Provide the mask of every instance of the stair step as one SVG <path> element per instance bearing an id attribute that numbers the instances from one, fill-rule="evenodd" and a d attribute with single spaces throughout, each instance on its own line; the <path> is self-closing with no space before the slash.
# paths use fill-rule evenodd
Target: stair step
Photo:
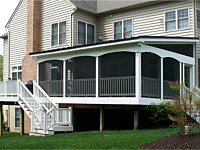
<path id="1" fill-rule="evenodd" d="M 29 135 L 32 136 L 49 136 L 49 134 L 40 133 L 34 132 L 30 132 Z"/>
<path id="2" fill-rule="evenodd" d="M 64 126 L 58 125 L 54 125 L 53 129 L 55 130 L 53 131 L 73 131 L 73 129 L 74 131 L 73 126 Z"/>

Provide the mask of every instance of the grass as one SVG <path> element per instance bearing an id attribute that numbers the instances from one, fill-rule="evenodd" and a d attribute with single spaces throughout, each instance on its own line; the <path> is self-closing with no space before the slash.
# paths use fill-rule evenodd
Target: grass
<path id="1" fill-rule="evenodd" d="M 78 132 L 62 134 L 57 134 L 53 136 L 40 137 L 36 137 L 27 135 L 21 136 L 19 134 L 15 133 L 8 133 L 10 132 L 5 133 L 1 138 L 0 136 L 0 149 L 139 149 L 142 144 L 148 143 L 159 139 L 163 137 L 171 135 L 177 133 L 177 129 L 175 128 L 167 128 L 167 129 L 145 130 L 141 130 L 135 131 L 131 130 L 121 131 L 108 131 L 100 132 L 96 131 L 88 132 Z"/>

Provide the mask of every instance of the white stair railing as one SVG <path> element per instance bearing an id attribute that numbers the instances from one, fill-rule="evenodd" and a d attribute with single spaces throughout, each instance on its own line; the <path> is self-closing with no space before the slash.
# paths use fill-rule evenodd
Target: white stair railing
<path id="1" fill-rule="evenodd" d="M 56 106 L 51 100 L 47 93 L 38 85 L 39 84 L 35 82 L 37 81 L 33 81 L 33 93 L 40 101 L 40 102 L 46 110 L 47 111 L 53 108 L 53 107 L 57 107 Z"/>
<path id="2" fill-rule="evenodd" d="M 189 104 L 191 107 L 189 111 L 185 113 L 187 113 L 189 115 L 199 123 L 200 123 L 199 117 L 198 114 L 199 116 L 198 112 L 198 108 L 196 106 L 195 101 L 200 100 L 200 96 L 198 92 L 197 94 L 196 90 L 198 89 L 194 88 L 194 91 L 193 91 L 185 86 L 183 88 L 182 94 L 187 96 L 187 97 L 189 100 Z"/>
<path id="3" fill-rule="evenodd" d="M 20 81 L 18 81 L 19 85 L 18 83 L 19 93 L 19 95 L 18 95 L 29 108 L 31 111 L 36 111 L 39 107 L 40 109 L 40 104 L 39 102 L 33 95 L 25 85 Z"/>

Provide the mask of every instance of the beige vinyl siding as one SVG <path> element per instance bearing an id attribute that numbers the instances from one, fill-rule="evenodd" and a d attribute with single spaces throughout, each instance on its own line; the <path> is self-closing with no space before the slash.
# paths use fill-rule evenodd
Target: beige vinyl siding
<path id="1" fill-rule="evenodd" d="M 73 46 L 76 46 L 78 43 L 78 39 L 77 35 L 78 37 L 77 29 L 78 21 L 80 21 L 88 23 L 95 25 L 95 31 L 97 27 L 96 25 L 97 21 L 97 20 L 95 15 L 81 11 L 82 10 L 78 10 L 74 13 L 73 18 L 73 25 L 74 25 L 73 29 L 74 27 L 73 32 L 73 37 L 74 35 L 73 40 Z"/>
<path id="2" fill-rule="evenodd" d="M 153 36 L 184 36 L 189 37 L 193 36 L 193 10 L 192 8 L 193 6 L 191 1 L 167 1 L 169 2 L 165 2 L 157 4 L 126 10 L 115 13 L 106 14 L 98 17 L 99 18 L 97 23 L 98 25 L 98 29 L 97 34 L 103 34 L 104 38 L 104 40 L 113 40 L 113 23 L 120 20 L 127 19 L 133 19 L 133 36 L 140 36 L 144 35 Z M 170 11 L 172 11 L 177 9 L 181 9 L 184 8 L 189 8 L 190 28 L 186 29 L 171 31 L 165 31 L 165 12 Z"/>
<path id="3" fill-rule="evenodd" d="M 23 1 L 13 18 L 11 22 L 10 23 L 10 59 L 10 63 L 11 67 L 14 66 L 21 66 L 22 64 L 22 59 L 24 58 L 26 49 L 26 38 L 27 20 L 27 0 L 23 0 Z"/>
<path id="4" fill-rule="evenodd" d="M 8 39 L 6 39 L 8 38 L 4 39 L 3 52 L 3 80 L 6 81 L 9 77 L 8 73 L 9 71 L 8 72 L 9 66 L 8 67 L 9 64 L 9 53 L 8 46 L 9 42 L 8 44 Z"/>
<path id="5" fill-rule="evenodd" d="M 40 42 L 41 49 L 42 51 L 49 50 L 55 48 L 63 47 L 67 47 L 71 46 L 71 15 L 73 12 L 73 5 L 67 0 L 63 0 L 59 1 L 55 0 L 43 0 L 41 3 L 41 44 Z M 66 38 L 66 44 L 61 46 L 51 46 L 51 25 L 55 23 L 61 22 L 65 21 L 66 21 L 66 33 L 67 31 Z"/>

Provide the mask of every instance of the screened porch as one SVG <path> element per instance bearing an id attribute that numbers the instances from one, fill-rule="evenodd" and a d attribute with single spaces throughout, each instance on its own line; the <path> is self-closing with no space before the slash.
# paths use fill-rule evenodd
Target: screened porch
<path id="1" fill-rule="evenodd" d="M 132 52 L 117 52 L 103 55 L 97 58 L 86 56 L 73 58 L 65 61 L 54 60 L 48 61 L 43 62 L 39 64 L 39 83 L 42 88 L 46 91 L 49 96 L 54 97 L 136 97 L 136 54 Z M 169 87 L 169 83 L 172 82 L 179 81 L 180 73 L 179 75 L 180 66 L 178 61 L 174 59 L 170 58 L 164 58 L 162 64 L 159 56 L 152 53 L 144 52 L 146 53 L 141 53 L 141 97 L 156 98 L 161 98 L 163 92 L 163 98 L 167 99 L 175 97 L 175 92 Z M 163 75 L 163 79 L 161 79 L 161 75 Z"/>

